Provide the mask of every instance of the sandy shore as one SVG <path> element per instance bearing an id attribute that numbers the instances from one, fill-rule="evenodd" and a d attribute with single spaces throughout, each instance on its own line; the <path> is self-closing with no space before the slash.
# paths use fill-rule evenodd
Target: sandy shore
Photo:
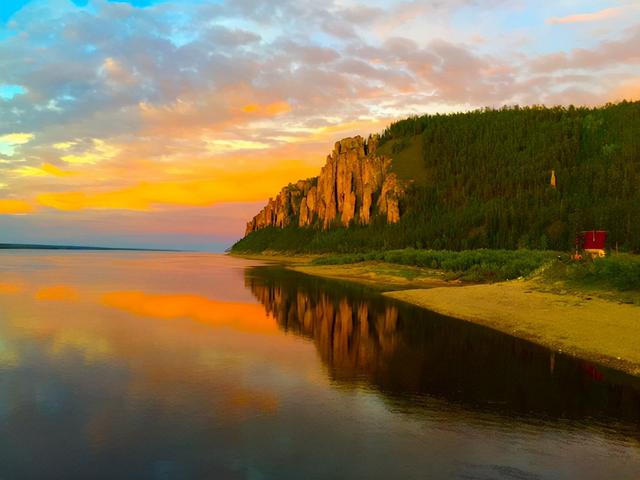
<path id="1" fill-rule="evenodd" d="M 582 295 L 546 293 L 534 290 L 536 283 L 529 281 L 512 281 L 493 284 L 468 286 L 453 289 L 449 288 L 418 289 L 390 292 L 384 295 L 447 315 L 487 326 L 506 333 L 588 360 L 593 361 L 640 376 L 640 307 Z"/>

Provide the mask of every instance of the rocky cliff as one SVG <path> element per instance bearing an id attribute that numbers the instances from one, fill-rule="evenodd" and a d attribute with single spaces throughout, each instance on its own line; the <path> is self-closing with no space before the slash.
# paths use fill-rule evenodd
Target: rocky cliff
<path id="1" fill-rule="evenodd" d="M 344 139 L 336 143 L 318 177 L 299 181 L 284 188 L 247 224 L 246 235 L 256 230 L 271 226 L 283 228 L 294 223 L 300 227 L 317 226 L 326 229 L 338 221 L 346 227 L 354 221 L 364 225 L 369 224 L 375 215 L 381 215 L 390 223 L 398 223 L 400 216 L 399 200 L 404 192 L 404 186 L 390 170 L 392 160 L 376 155 L 378 135 L 370 137 L 366 140 L 359 136 Z"/>

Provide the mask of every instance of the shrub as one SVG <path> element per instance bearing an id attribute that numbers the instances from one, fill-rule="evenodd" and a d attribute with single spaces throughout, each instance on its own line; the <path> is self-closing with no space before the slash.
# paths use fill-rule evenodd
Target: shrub
<path id="1" fill-rule="evenodd" d="M 312 263 L 316 265 L 337 265 L 363 262 L 368 261 L 384 261 L 388 263 L 421 267 L 441 270 L 453 274 L 452 277 L 472 281 L 498 281 L 527 276 L 554 258 L 558 253 L 542 251 L 519 250 L 515 251 L 503 250 L 468 250 L 459 252 L 442 250 L 422 250 L 407 249 L 358 254 L 329 255 L 317 258 Z"/>

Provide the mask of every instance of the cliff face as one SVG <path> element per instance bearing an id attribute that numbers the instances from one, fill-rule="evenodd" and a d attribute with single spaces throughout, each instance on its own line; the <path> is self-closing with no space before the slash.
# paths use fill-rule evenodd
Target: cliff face
<path id="1" fill-rule="evenodd" d="M 376 214 L 381 215 L 390 223 L 397 223 L 400 217 L 399 200 L 404 192 L 404 187 L 395 174 L 390 172 L 391 160 L 375 155 L 379 136 L 371 136 L 366 140 L 359 136 L 344 139 L 336 143 L 333 150 L 319 176 L 288 185 L 273 199 L 247 224 L 246 235 L 256 230 L 270 226 L 285 227 L 295 222 L 301 227 L 317 225 L 325 229 L 329 228 L 336 220 L 346 227 L 354 220 L 366 226 Z"/>

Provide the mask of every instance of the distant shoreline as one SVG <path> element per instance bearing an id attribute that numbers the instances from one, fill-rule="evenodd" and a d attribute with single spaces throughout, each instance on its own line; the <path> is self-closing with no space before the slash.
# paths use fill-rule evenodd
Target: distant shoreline
<path id="1" fill-rule="evenodd" d="M 93 251 L 139 251 L 162 252 L 183 252 L 186 250 L 170 249 L 148 248 L 120 247 L 108 247 L 92 246 L 70 245 L 58 245 L 36 244 L 24 244 L 0 243 L 0 250 L 70 250 Z"/>

